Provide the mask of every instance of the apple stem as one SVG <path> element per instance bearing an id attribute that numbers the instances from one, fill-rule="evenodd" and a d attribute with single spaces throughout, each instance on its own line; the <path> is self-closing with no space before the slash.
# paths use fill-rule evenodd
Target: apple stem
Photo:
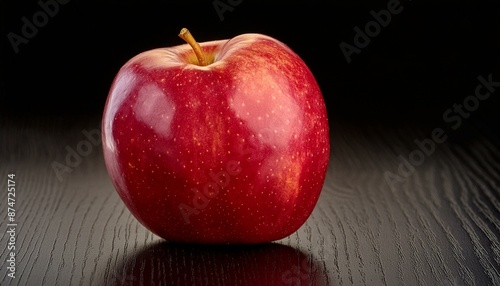
<path id="1" fill-rule="evenodd" d="M 192 48 L 197 57 L 199 65 L 204 66 L 208 65 L 206 63 L 205 57 L 202 51 L 200 46 L 196 41 L 190 32 L 187 28 L 182 28 L 178 36 L 187 42 Z"/>

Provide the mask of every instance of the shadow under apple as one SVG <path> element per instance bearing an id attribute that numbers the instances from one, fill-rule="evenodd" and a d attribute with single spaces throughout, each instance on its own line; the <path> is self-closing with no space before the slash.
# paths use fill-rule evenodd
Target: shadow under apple
<path id="1" fill-rule="evenodd" d="M 327 285 L 326 271 L 322 265 L 311 256 L 289 246 L 273 243 L 254 245 L 198 245 L 171 243 L 163 241 L 149 246 L 119 262 L 117 267 L 106 273 L 103 285 L 253 285 Z"/>

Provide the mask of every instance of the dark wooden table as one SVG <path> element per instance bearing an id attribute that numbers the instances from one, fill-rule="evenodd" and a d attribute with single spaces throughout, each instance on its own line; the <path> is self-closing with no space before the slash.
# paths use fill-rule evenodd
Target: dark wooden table
<path id="1" fill-rule="evenodd" d="M 426 149 L 420 153 L 415 141 L 432 138 L 432 129 L 398 125 L 357 124 L 344 121 L 331 121 L 332 147 L 331 162 L 322 194 L 312 216 L 296 233 L 275 243 L 257 246 L 214 246 L 208 247 L 168 243 L 150 233 L 127 210 L 115 191 L 106 171 L 100 145 L 93 144 L 81 161 L 74 161 L 64 173 L 53 171 L 57 163 L 65 164 L 70 149 L 74 150 L 87 139 L 82 132 L 99 128 L 99 116 L 75 120 L 68 117 L 23 118 L 13 117 L 0 122 L 0 194 L 2 230 L 0 234 L 0 285 L 500 285 L 500 146 L 479 133 L 459 138 L 448 138 L 434 147 L 427 141 Z M 15 173 L 15 197 L 13 229 L 8 227 L 8 176 Z M 15 279 L 9 277 L 9 240 L 15 247 Z"/>

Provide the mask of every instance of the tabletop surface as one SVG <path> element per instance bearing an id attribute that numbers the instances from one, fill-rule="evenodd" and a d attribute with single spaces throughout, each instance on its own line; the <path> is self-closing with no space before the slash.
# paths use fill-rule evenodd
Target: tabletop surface
<path id="1" fill-rule="evenodd" d="M 0 234 L 0 285 L 500 285 L 500 146 L 479 133 L 456 140 L 444 133 L 433 142 L 433 129 L 331 121 L 331 158 L 325 184 L 317 206 L 308 220 L 297 232 L 286 238 L 269 244 L 253 246 L 202 246 L 168 243 L 147 230 L 132 216 L 117 194 L 106 171 L 100 144 L 95 144 L 79 162 L 75 162 L 63 174 L 54 171 L 54 162 L 66 164 L 68 151 L 87 139 L 82 131 L 99 130 L 99 118 L 72 120 L 56 117 L 10 119 L 0 122 L 1 217 L 3 230 Z M 15 186 L 15 200 L 9 200 L 8 186 Z M 11 252 L 15 252 L 15 262 L 9 261 Z M 15 270 L 15 279 L 9 276 L 10 270 Z"/>

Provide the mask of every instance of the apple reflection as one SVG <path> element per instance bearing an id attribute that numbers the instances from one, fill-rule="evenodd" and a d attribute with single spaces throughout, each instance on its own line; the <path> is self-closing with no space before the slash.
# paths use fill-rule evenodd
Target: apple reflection
<path id="1" fill-rule="evenodd" d="M 288 246 L 273 243 L 258 245 L 218 245 L 214 246 L 168 243 L 170 242 L 160 242 L 145 248 L 132 256 L 123 260 L 116 268 L 107 273 L 104 285 L 253 285 L 327 285 L 324 268 L 314 259 L 300 251 Z"/>

